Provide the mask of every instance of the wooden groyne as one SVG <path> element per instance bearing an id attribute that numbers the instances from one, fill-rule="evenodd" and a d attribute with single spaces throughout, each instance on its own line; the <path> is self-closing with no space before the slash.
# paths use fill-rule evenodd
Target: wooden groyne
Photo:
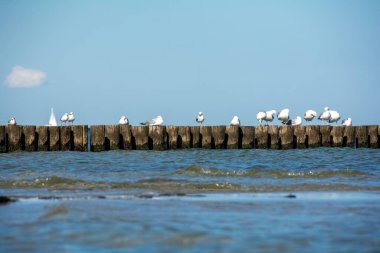
<path id="1" fill-rule="evenodd" d="M 177 126 L 137 126 L 115 125 L 97 125 L 90 128 L 90 140 L 88 140 L 88 126 L 84 125 L 50 127 L 46 126 L 33 126 L 9 125 L 0 127 L 0 153 L 19 151 L 103 151 L 120 149 L 125 150 L 161 150 L 194 148 L 217 149 L 290 149 L 301 148 L 336 147 L 380 148 L 380 126 L 375 125 L 369 126 L 338 126 L 318 125 L 296 126 Z"/>

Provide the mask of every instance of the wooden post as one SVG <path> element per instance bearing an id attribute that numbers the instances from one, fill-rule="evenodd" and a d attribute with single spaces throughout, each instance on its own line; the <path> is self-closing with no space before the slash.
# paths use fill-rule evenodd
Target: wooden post
<path id="1" fill-rule="evenodd" d="M 315 148 L 320 147 L 321 143 L 320 126 L 316 125 L 308 125 L 305 130 L 306 136 L 306 146 L 310 148 Z"/>
<path id="2" fill-rule="evenodd" d="M 355 140 L 355 127 L 351 126 L 346 126 L 344 127 L 343 142 L 343 146 L 346 147 L 354 147 L 356 141 Z"/>
<path id="3" fill-rule="evenodd" d="M 264 149 L 268 148 L 268 126 L 264 126 L 260 125 L 255 128 L 255 144 L 256 142 L 255 148 Z"/>
<path id="4" fill-rule="evenodd" d="M 322 125 L 320 126 L 321 142 L 322 146 L 326 147 L 330 147 L 331 145 L 331 134 L 332 126 L 326 125 Z"/>
<path id="5" fill-rule="evenodd" d="M 38 126 L 36 127 L 37 143 L 37 150 L 40 151 L 48 151 L 49 149 L 49 131 L 48 126 Z"/>
<path id="6" fill-rule="evenodd" d="M 178 131 L 178 126 L 166 126 L 166 130 L 168 138 L 167 140 L 168 144 L 168 148 L 171 149 L 177 149 Z"/>
<path id="7" fill-rule="evenodd" d="M 249 149 L 254 148 L 255 140 L 255 127 L 251 126 L 241 126 L 240 128 L 242 136 L 242 143 L 241 145 L 243 149 Z"/>
<path id="8" fill-rule="evenodd" d="M 212 147 L 212 135 L 211 126 L 202 126 L 200 127 L 201 143 L 201 147 L 204 148 L 211 149 Z"/>
<path id="9" fill-rule="evenodd" d="M 293 140 L 294 142 L 293 133 L 293 126 L 288 126 L 282 125 L 284 126 L 280 126 L 279 133 L 279 135 L 281 142 L 280 148 L 283 149 L 292 149 L 294 145 Z"/>
<path id="10" fill-rule="evenodd" d="M 7 146 L 6 135 L 6 129 L 4 125 L 3 125 L 1 126 L 0 127 L 0 153 L 5 153 L 7 152 L 7 148 L 6 144 Z"/>
<path id="11" fill-rule="evenodd" d="M 302 149 L 307 147 L 306 139 L 306 126 L 298 125 L 296 126 L 294 126 L 294 135 L 296 138 L 296 148 L 298 148 Z"/>
<path id="12" fill-rule="evenodd" d="M 132 126 L 132 135 L 134 139 L 137 151 L 138 150 L 148 150 L 149 148 L 149 127 L 147 126 Z"/>
<path id="13" fill-rule="evenodd" d="M 87 135 L 88 127 L 83 125 L 74 125 L 76 126 L 71 126 L 71 130 L 73 134 L 73 141 L 72 139 L 73 145 L 73 150 L 76 151 L 87 151 L 88 139 Z"/>
<path id="14" fill-rule="evenodd" d="M 356 147 L 359 148 L 368 148 L 368 131 L 367 126 L 355 126 L 355 131 L 356 143 Z"/>
<path id="15" fill-rule="evenodd" d="M 14 125 L 8 125 L 6 130 L 8 135 L 8 151 L 11 152 L 23 150 L 22 149 L 22 126 Z"/>
<path id="16" fill-rule="evenodd" d="M 133 148 L 132 137 L 132 133 L 131 126 L 129 125 L 120 125 L 120 147 L 125 150 L 132 150 Z"/>
<path id="17" fill-rule="evenodd" d="M 53 127 L 49 127 L 49 150 L 52 151 L 59 151 L 60 149 L 60 127 L 58 126 L 51 126 Z"/>
<path id="18" fill-rule="evenodd" d="M 270 125 L 272 126 L 268 126 L 268 137 L 270 138 L 270 142 L 268 139 L 268 147 L 271 149 L 279 149 L 279 129 L 277 125 Z"/>
<path id="19" fill-rule="evenodd" d="M 72 150 L 71 147 L 71 127 L 69 126 L 61 126 L 60 129 L 60 133 L 61 151 L 68 151 Z"/>
<path id="20" fill-rule="evenodd" d="M 213 142 L 214 147 L 217 149 L 224 149 L 226 145 L 225 144 L 225 131 L 226 127 L 224 126 L 212 126 L 211 129 L 212 136 Z"/>
<path id="21" fill-rule="evenodd" d="M 37 150 L 38 142 L 36 136 L 36 126 L 22 126 L 22 134 L 25 141 L 25 150 L 28 151 L 35 151 Z"/>
<path id="22" fill-rule="evenodd" d="M 371 125 L 373 126 L 368 126 L 369 143 L 369 147 L 372 148 L 379 148 L 378 143 L 378 126 L 376 125 Z"/>
<path id="23" fill-rule="evenodd" d="M 105 126 L 103 125 L 95 125 L 90 127 L 90 150 L 95 152 L 104 151 L 105 149 Z"/>
<path id="24" fill-rule="evenodd" d="M 191 140 L 190 147 L 195 148 L 201 148 L 202 141 L 201 138 L 200 131 L 200 127 L 198 126 L 191 126 L 190 128 Z"/>
<path id="25" fill-rule="evenodd" d="M 225 131 L 227 136 L 227 149 L 238 149 L 240 144 L 240 148 L 241 147 L 240 140 L 240 127 L 238 126 L 227 126 Z"/>
<path id="26" fill-rule="evenodd" d="M 149 138 L 151 139 L 152 143 L 152 148 L 155 150 L 166 150 L 167 148 L 167 138 L 166 133 L 165 126 L 155 126 L 151 125 L 150 127 L 149 125 Z"/>
<path id="27" fill-rule="evenodd" d="M 336 126 L 332 127 L 331 135 L 332 137 L 332 141 L 331 145 L 334 147 L 342 147 L 343 145 L 343 144 L 344 126 Z"/>
<path id="28" fill-rule="evenodd" d="M 120 136 L 120 132 L 119 125 L 106 125 L 105 128 L 105 150 L 115 150 L 119 149 Z"/>
<path id="29" fill-rule="evenodd" d="M 181 148 L 190 148 L 191 142 L 191 134 L 190 127 L 186 126 L 181 126 L 179 127 L 178 128 L 178 141 L 177 139 L 178 147 Z"/>

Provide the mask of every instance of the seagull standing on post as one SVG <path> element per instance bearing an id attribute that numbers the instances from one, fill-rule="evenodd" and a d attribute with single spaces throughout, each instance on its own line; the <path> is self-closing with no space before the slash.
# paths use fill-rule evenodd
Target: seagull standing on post
<path id="1" fill-rule="evenodd" d="M 75 119 L 74 114 L 73 112 L 72 112 L 70 112 L 68 116 L 68 122 L 72 124 L 72 126 Z"/>
<path id="2" fill-rule="evenodd" d="M 263 119 L 267 122 L 267 126 L 269 122 L 272 122 L 275 116 L 276 112 L 276 110 L 269 110 L 271 111 L 267 111 L 266 114 L 265 119 Z"/>
<path id="3" fill-rule="evenodd" d="M 281 124 L 286 124 L 286 123 L 289 119 L 289 109 L 286 108 L 286 109 L 281 110 L 277 115 L 278 120 L 279 120 L 283 123 Z"/>
<path id="4" fill-rule="evenodd" d="M 199 112 L 196 118 L 196 122 L 200 124 L 201 126 L 204 120 L 204 116 L 202 112 Z"/>
<path id="5" fill-rule="evenodd" d="M 239 120 L 238 116 L 234 116 L 230 123 L 231 126 L 240 126 L 240 118 Z"/>
<path id="6" fill-rule="evenodd" d="M 260 124 L 261 125 L 263 120 L 265 120 L 266 114 L 264 111 L 261 111 L 257 113 L 257 117 L 256 117 Z"/>
<path id="7" fill-rule="evenodd" d="M 17 125 L 16 119 L 13 117 L 8 121 L 8 125 Z"/>
<path id="8" fill-rule="evenodd" d="M 144 125 L 161 125 L 163 122 L 163 120 L 162 116 L 158 115 L 160 116 L 158 116 L 155 118 L 144 121 L 146 122 L 141 123 L 139 124 Z"/>
<path id="9" fill-rule="evenodd" d="M 68 121 L 68 113 L 64 113 L 66 114 L 62 115 L 61 119 L 60 117 L 61 124 L 61 126 L 64 122 L 66 126 L 66 122 Z"/>
<path id="10" fill-rule="evenodd" d="M 317 113 L 316 111 L 312 110 L 307 110 L 304 115 L 304 119 L 308 122 L 310 122 L 316 117 Z"/>
<path id="11" fill-rule="evenodd" d="M 119 124 L 122 125 L 129 125 L 129 121 L 127 117 L 125 116 L 121 116 L 119 120 Z"/>

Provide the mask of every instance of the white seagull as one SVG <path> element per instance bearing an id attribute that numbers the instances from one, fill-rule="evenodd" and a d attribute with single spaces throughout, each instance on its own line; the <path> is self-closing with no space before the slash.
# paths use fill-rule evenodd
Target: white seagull
<path id="1" fill-rule="evenodd" d="M 304 119 L 309 122 L 310 122 L 317 116 L 317 112 L 313 110 L 307 110 L 304 115 Z"/>
<path id="2" fill-rule="evenodd" d="M 121 116 L 119 120 L 119 124 L 122 125 L 129 125 L 129 121 L 127 117 L 125 116 Z"/>
<path id="3" fill-rule="evenodd" d="M 267 111 L 266 114 L 265 119 L 264 119 L 267 123 L 268 125 L 268 122 L 272 122 L 276 114 L 276 110 L 269 110 L 271 111 Z"/>
<path id="4" fill-rule="evenodd" d="M 204 116 L 202 112 L 199 112 L 196 118 L 196 122 L 202 125 L 202 124 L 204 120 Z"/>
<path id="5" fill-rule="evenodd" d="M 284 125 L 289 119 L 289 109 L 286 108 L 286 109 L 281 110 L 277 115 L 278 120 L 280 120 Z"/>
<path id="6" fill-rule="evenodd" d="M 352 119 L 351 118 L 347 118 L 347 119 L 342 120 L 342 125 L 347 126 L 352 126 Z"/>
<path id="7" fill-rule="evenodd" d="M 323 121 L 327 121 L 327 122 L 329 121 L 331 117 L 330 110 L 328 107 L 325 107 L 323 112 L 319 115 L 318 119 Z"/>
<path id="8" fill-rule="evenodd" d="M 257 113 L 257 119 L 260 123 L 261 124 L 264 119 L 265 121 L 266 113 L 262 111 L 261 111 Z"/>
<path id="9" fill-rule="evenodd" d="M 72 124 L 72 126 L 75 119 L 74 114 L 73 112 L 72 112 L 70 112 L 68 116 L 68 122 Z"/>
<path id="10" fill-rule="evenodd" d="M 13 117 L 8 121 L 8 125 L 17 125 L 16 119 Z"/>
<path id="11" fill-rule="evenodd" d="M 301 117 L 299 116 L 296 117 L 296 118 L 289 120 L 286 122 L 286 125 L 290 125 L 294 126 L 297 125 L 301 125 L 302 121 Z"/>
<path id="12" fill-rule="evenodd" d="M 61 123 L 65 123 L 65 126 L 67 121 L 68 121 L 68 113 L 64 113 L 66 114 L 62 115 L 61 119 L 60 117 L 61 125 L 63 124 Z"/>
<path id="13" fill-rule="evenodd" d="M 336 111 L 330 110 L 330 116 L 329 123 L 334 123 L 334 121 L 337 125 L 337 123 L 340 119 L 340 114 Z"/>
<path id="14" fill-rule="evenodd" d="M 145 121 L 145 122 L 139 124 L 144 125 L 161 125 L 163 123 L 163 119 L 162 116 L 158 116 L 156 118 L 150 119 Z"/>
<path id="15" fill-rule="evenodd" d="M 234 116 L 230 123 L 231 126 L 240 126 L 240 118 L 239 120 L 238 116 Z"/>

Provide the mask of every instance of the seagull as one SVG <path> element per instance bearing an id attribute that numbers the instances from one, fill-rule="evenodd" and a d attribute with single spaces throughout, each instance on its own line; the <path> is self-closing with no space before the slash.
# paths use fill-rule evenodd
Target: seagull
<path id="1" fill-rule="evenodd" d="M 347 126 L 352 126 L 352 119 L 351 118 L 347 118 L 347 119 L 342 120 L 342 125 Z"/>
<path id="2" fill-rule="evenodd" d="M 269 110 L 271 111 L 267 111 L 266 114 L 265 119 L 264 119 L 267 123 L 268 126 L 268 122 L 272 122 L 276 113 L 276 110 Z"/>
<path id="3" fill-rule="evenodd" d="M 204 121 L 204 117 L 202 112 L 199 112 L 196 118 L 196 122 L 202 125 L 203 121 Z"/>
<path id="4" fill-rule="evenodd" d="M 261 111 L 257 113 L 257 119 L 260 123 L 260 125 L 265 118 L 266 116 L 266 113 L 262 111 Z"/>
<path id="5" fill-rule="evenodd" d="M 60 117 L 61 125 L 63 124 L 61 123 L 65 123 L 65 126 L 67 121 L 68 121 L 68 113 L 64 113 L 66 114 L 62 115 L 61 119 Z"/>
<path id="6" fill-rule="evenodd" d="M 230 123 L 231 126 L 240 126 L 240 118 L 239 120 L 238 116 L 234 116 Z"/>
<path id="7" fill-rule="evenodd" d="M 328 107 L 325 107 L 323 112 L 319 115 L 318 119 L 324 121 L 329 121 L 331 117 L 330 110 Z"/>
<path id="8" fill-rule="evenodd" d="M 278 120 L 280 120 L 284 125 L 289 119 L 289 109 L 284 109 L 280 111 L 277 115 Z"/>
<path id="9" fill-rule="evenodd" d="M 290 125 L 294 126 L 297 125 L 301 125 L 302 121 L 301 117 L 299 116 L 296 117 L 296 118 L 289 120 L 286 122 L 286 125 Z"/>
<path id="10" fill-rule="evenodd" d="M 17 125 L 16 119 L 13 117 L 8 121 L 8 125 Z"/>
<path id="11" fill-rule="evenodd" d="M 73 112 L 70 112 L 68 116 L 68 122 L 70 123 L 71 121 L 72 124 L 72 126 L 75 119 L 74 114 Z"/>
<path id="12" fill-rule="evenodd" d="M 314 118 L 315 117 L 317 116 L 317 112 L 313 110 L 307 110 L 304 115 L 304 119 L 307 121 L 311 122 Z"/>
<path id="13" fill-rule="evenodd" d="M 162 116 L 156 116 L 158 117 L 151 119 L 145 121 L 147 122 L 141 123 L 139 124 L 143 125 L 161 125 L 163 123 L 163 119 Z"/>
<path id="14" fill-rule="evenodd" d="M 129 121 L 127 117 L 125 116 L 121 116 L 119 120 L 119 124 L 122 125 L 129 125 Z"/>
<path id="15" fill-rule="evenodd" d="M 336 111 L 331 110 L 330 112 L 330 116 L 329 123 L 334 123 L 334 121 L 337 125 L 337 123 L 340 119 L 340 114 Z"/>

